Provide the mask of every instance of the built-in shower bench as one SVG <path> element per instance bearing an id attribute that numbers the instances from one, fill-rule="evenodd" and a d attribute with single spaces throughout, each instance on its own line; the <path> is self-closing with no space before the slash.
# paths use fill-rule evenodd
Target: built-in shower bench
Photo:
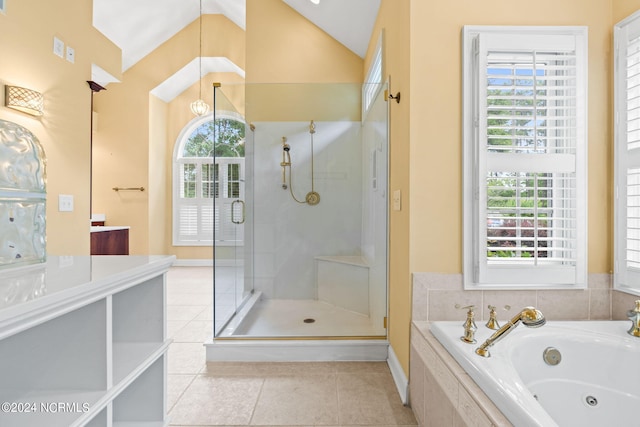
<path id="1" fill-rule="evenodd" d="M 370 267 L 365 258 L 361 256 L 316 256 L 315 260 L 316 266 L 316 281 L 318 293 L 318 300 L 323 301 L 342 308 L 366 315 L 370 315 L 369 298 L 369 273 Z"/>

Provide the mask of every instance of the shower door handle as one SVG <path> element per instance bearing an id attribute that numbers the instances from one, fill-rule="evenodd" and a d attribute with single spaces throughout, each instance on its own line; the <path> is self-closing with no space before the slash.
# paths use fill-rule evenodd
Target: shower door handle
<path id="1" fill-rule="evenodd" d="M 245 221 L 245 202 L 242 200 L 236 200 L 231 203 L 231 219 L 232 223 L 237 224 L 243 224 Z M 236 221 L 235 216 L 235 204 L 238 204 L 237 203 L 241 205 L 241 219 Z"/>

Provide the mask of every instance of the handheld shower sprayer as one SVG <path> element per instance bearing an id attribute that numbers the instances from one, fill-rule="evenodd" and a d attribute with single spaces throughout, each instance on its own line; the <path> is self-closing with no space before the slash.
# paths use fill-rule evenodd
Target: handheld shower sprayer
<path id="1" fill-rule="evenodd" d="M 546 324 L 546 319 L 543 313 L 533 307 L 528 306 L 524 308 L 515 316 L 492 335 L 479 347 L 475 351 L 475 353 L 483 357 L 490 357 L 489 348 L 508 334 L 521 323 L 527 327 L 536 328 Z"/>
<path id="2" fill-rule="evenodd" d="M 293 190 L 291 165 L 292 166 L 290 151 L 291 147 L 287 143 L 287 138 L 283 136 L 282 139 L 282 160 L 280 164 L 282 168 L 282 183 L 281 187 L 285 190 L 289 189 L 292 197 L 296 202 L 314 206 L 320 202 L 320 195 L 314 190 L 314 157 L 313 136 L 316 132 L 315 122 L 311 119 L 309 127 L 310 138 L 311 158 L 310 157 L 311 165 L 311 191 L 308 192 L 304 200 L 297 199 Z M 287 185 L 287 167 L 289 167 L 289 181 Z"/>

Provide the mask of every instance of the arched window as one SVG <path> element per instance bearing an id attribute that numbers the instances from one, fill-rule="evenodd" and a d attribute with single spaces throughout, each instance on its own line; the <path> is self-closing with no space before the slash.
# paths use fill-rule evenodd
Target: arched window
<path id="1" fill-rule="evenodd" d="M 183 129 L 176 143 L 173 160 L 173 245 L 209 246 L 213 244 L 214 238 L 217 244 L 236 244 L 243 239 L 242 226 L 232 222 L 233 201 L 244 198 L 244 155 L 245 123 L 241 118 L 231 114 L 218 115 L 215 121 L 210 116 L 196 117 Z"/>

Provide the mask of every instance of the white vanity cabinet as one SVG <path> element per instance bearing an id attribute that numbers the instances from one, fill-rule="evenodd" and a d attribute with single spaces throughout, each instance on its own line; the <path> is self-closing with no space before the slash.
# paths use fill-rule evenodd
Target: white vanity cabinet
<path id="1" fill-rule="evenodd" d="M 174 256 L 88 256 L 84 257 L 51 257 L 43 264 L 0 270 L 0 426 L 38 427 L 73 426 L 109 427 L 140 426 L 150 427 L 167 425 L 166 388 L 167 350 L 170 343 L 166 333 L 166 293 L 165 274 L 174 260 Z"/>

